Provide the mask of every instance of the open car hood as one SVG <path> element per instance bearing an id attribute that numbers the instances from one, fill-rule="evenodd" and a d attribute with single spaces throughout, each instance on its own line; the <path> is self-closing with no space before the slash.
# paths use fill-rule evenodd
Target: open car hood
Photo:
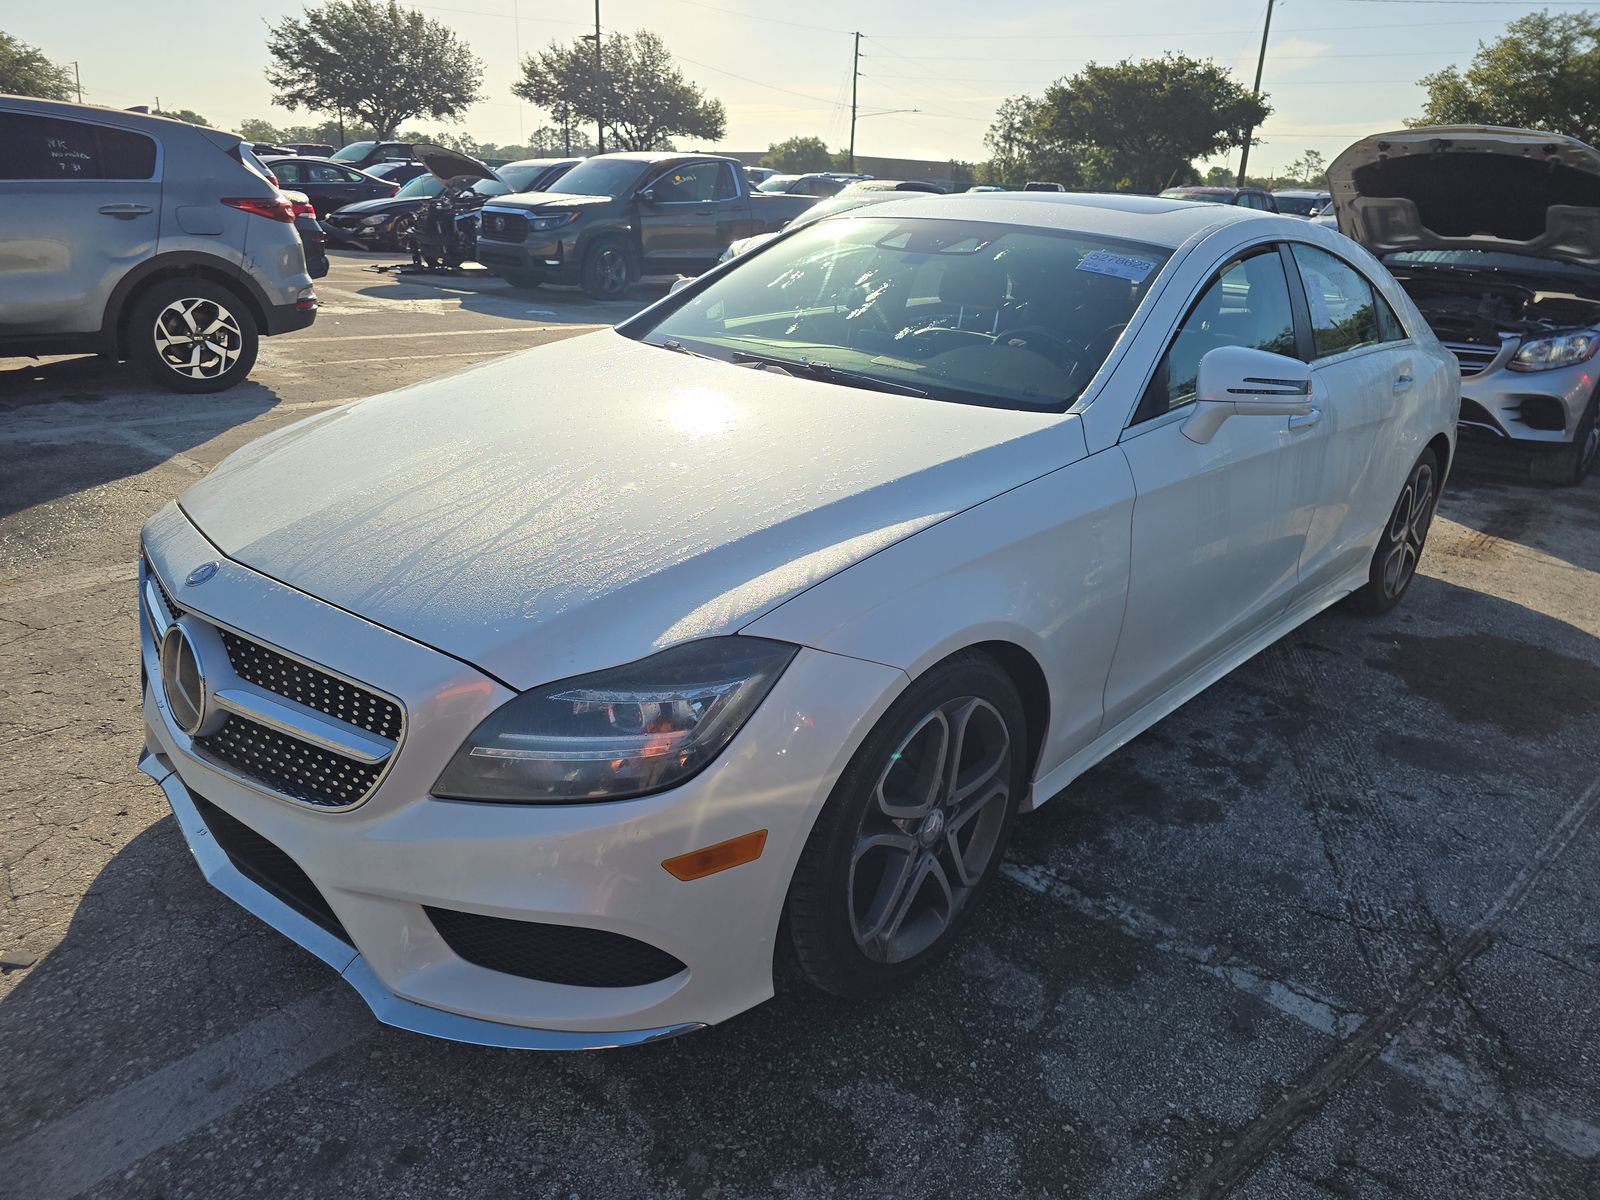
<path id="1" fill-rule="evenodd" d="M 482 163 L 459 153 L 439 146 L 419 144 L 414 148 L 418 158 L 431 173 L 446 182 L 461 177 L 467 177 L 474 180 L 499 178 L 493 170 Z"/>
<path id="2" fill-rule="evenodd" d="M 1488 126 L 1436 126 L 1373 135 L 1356 142 L 1336 158 L 1327 172 L 1340 231 L 1379 256 L 1400 251 L 1465 249 L 1510 252 L 1600 268 L 1600 152 L 1573 138 L 1530 130 Z"/>

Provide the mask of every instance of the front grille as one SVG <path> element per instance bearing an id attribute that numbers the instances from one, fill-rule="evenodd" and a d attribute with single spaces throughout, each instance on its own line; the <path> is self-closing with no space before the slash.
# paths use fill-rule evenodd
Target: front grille
<path id="1" fill-rule="evenodd" d="M 236 714 L 230 714 L 217 732 L 194 739 L 194 744 L 208 756 L 296 800 L 316 807 L 341 808 L 357 804 L 372 788 L 386 765 L 361 763 L 287 735 Z"/>
<path id="2" fill-rule="evenodd" d="M 1469 343 L 1446 343 L 1446 347 L 1456 356 L 1460 365 L 1460 373 L 1463 378 L 1475 376 L 1487 368 L 1500 355 L 1501 347 Z"/>
<path id="3" fill-rule="evenodd" d="M 234 671 L 241 679 L 329 716 L 391 740 L 398 739 L 401 728 L 401 714 L 397 704 L 227 630 L 219 630 Z"/>
<path id="4" fill-rule="evenodd" d="M 533 980 L 582 987 L 612 988 L 638 986 L 660 981 L 685 970 L 685 965 L 675 957 L 647 943 L 608 931 L 529 922 L 425 906 L 426 914 L 451 950 L 464 960 L 488 969 Z"/>
<path id="5" fill-rule="evenodd" d="M 147 558 L 144 562 L 145 572 L 148 578 L 154 581 L 169 621 L 175 621 L 182 612 L 173 601 L 159 578 L 151 568 Z"/>
<path id="6" fill-rule="evenodd" d="M 520 213 L 485 212 L 482 216 L 479 236 L 489 240 L 521 243 L 525 241 L 529 230 L 528 219 Z"/>
<path id="7" fill-rule="evenodd" d="M 201 817 L 217 844 L 241 873 L 328 932 L 349 944 L 350 938 L 319 889 L 291 857 L 270 841 L 198 794 L 191 792 L 191 796 Z"/>

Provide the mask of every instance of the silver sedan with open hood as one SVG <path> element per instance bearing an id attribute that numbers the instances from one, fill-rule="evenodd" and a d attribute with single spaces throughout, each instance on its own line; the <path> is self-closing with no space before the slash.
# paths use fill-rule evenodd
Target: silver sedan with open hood
<path id="1" fill-rule="evenodd" d="M 1539 451 L 1531 460 L 1534 477 L 1571 486 L 1582 482 L 1600 450 L 1596 392 L 1596 355 L 1600 348 L 1600 152 L 1572 138 L 1538 131 L 1482 126 L 1439 126 L 1372 135 L 1352 145 L 1335 160 L 1328 172 L 1339 229 L 1381 258 L 1461 365 L 1461 428 L 1504 442 L 1517 442 Z"/>

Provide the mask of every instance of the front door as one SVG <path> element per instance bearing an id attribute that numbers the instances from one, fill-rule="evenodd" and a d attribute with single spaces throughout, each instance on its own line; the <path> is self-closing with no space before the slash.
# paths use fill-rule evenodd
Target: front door
<path id="1" fill-rule="evenodd" d="M 161 192 L 158 144 L 146 135 L 92 123 L 0 109 L 0 336 L 97 333 L 112 290 L 131 267 L 156 253 L 160 228 Z"/>
<path id="2" fill-rule="evenodd" d="M 1136 496 L 1132 524 L 1130 583 L 1123 628 L 1106 687 L 1106 727 L 1114 725 L 1285 612 L 1294 590 L 1315 494 L 1315 452 L 1305 430 L 1290 427 L 1297 417 L 1237 415 L 1225 421 L 1210 440 L 1200 444 L 1187 438 L 1182 426 L 1194 409 L 1199 361 L 1208 351 L 1223 346 L 1247 346 L 1296 357 L 1300 344 L 1283 260 L 1275 246 L 1262 246 L 1224 267 L 1201 293 L 1175 333 L 1120 444 L 1132 472 Z"/>
<path id="3" fill-rule="evenodd" d="M 718 160 L 684 163 L 664 173 L 646 187 L 654 201 L 641 204 L 641 232 L 646 274 L 674 271 L 682 264 L 714 262 L 733 237 L 731 232 L 726 242 L 720 239 L 719 226 L 726 223 L 731 228 L 738 217 L 737 209 L 746 203 L 740 198 L 728 163 Z"/>

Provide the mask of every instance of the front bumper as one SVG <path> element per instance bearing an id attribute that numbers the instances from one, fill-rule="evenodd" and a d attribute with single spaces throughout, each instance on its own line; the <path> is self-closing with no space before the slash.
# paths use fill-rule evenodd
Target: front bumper
<path id="1" fill-rule="evenodd" d="M 1462 363 L 1460 426 L 1463 430 L 1495 439 L 1556 448 L 1570 443 L 1596 388 L 1600 358 L 1548 371 L 1529 372 L 1513 371 L 1506 366 L 1520 343 L 1509 337 L 1496 354 L 1454 344 L 1448 345 Z"/>
<path id="2" fill-rule="evenodd" d="M 534 233 L 527 242 L 517 243 L 490 240 L 482 237 L 480 232 L 476 245 L 476 261 L 492 272 L 503 270 L 542 276 L 554 284 L 576 283 L 579 257 L 567 239 Z"/>
<path id="3" fill-rule="evenodd" d="M 787 885 L 816 815 L 859 740 L 905 680 L 890 667 L 802 649 L 756 714 L 715 763 L 686 784 L 660 795 L 610 803 L 520 806 L 442 801 L 428 795 L 439 769 L 477 723 L 513 693 L 468 666 L 227 561 L 202 586 L 173 588 L 191 569 L 220 556 L 172 505 L 145 528 L 147 558 L 180 607 L 199 618 L 395 696 L 405 707 L 405 726 L 391 764 L 366 801 L 337 813 L 309 807 L 205 758 L 176 725 L 162 693 L 154 636 L 141 619 L 147 749 L 140 765 L 162 786 L 201 869 L 217 888 L 338 970 L 385 1023 L 443 1038 L 507 1047 L 569 1049 L 637 1044 L 719 1022 L 772 995 L 772 960 Z M 457 956 L 430 919 L 427 908 L 607 932 L 642 941 L 677 958 L 685 969 L 658 982 L 622 987 L 573 986 L 491 970 Z M 288 856 L 320 892 L 348 940 L 331 933 L 238 869 L 216 841 L 196 805 L 201 797 Z M 699 880 L 681 883 L 660 866 L 663 860 L 759 829 L 769 832 L 758 860 Z"/>

